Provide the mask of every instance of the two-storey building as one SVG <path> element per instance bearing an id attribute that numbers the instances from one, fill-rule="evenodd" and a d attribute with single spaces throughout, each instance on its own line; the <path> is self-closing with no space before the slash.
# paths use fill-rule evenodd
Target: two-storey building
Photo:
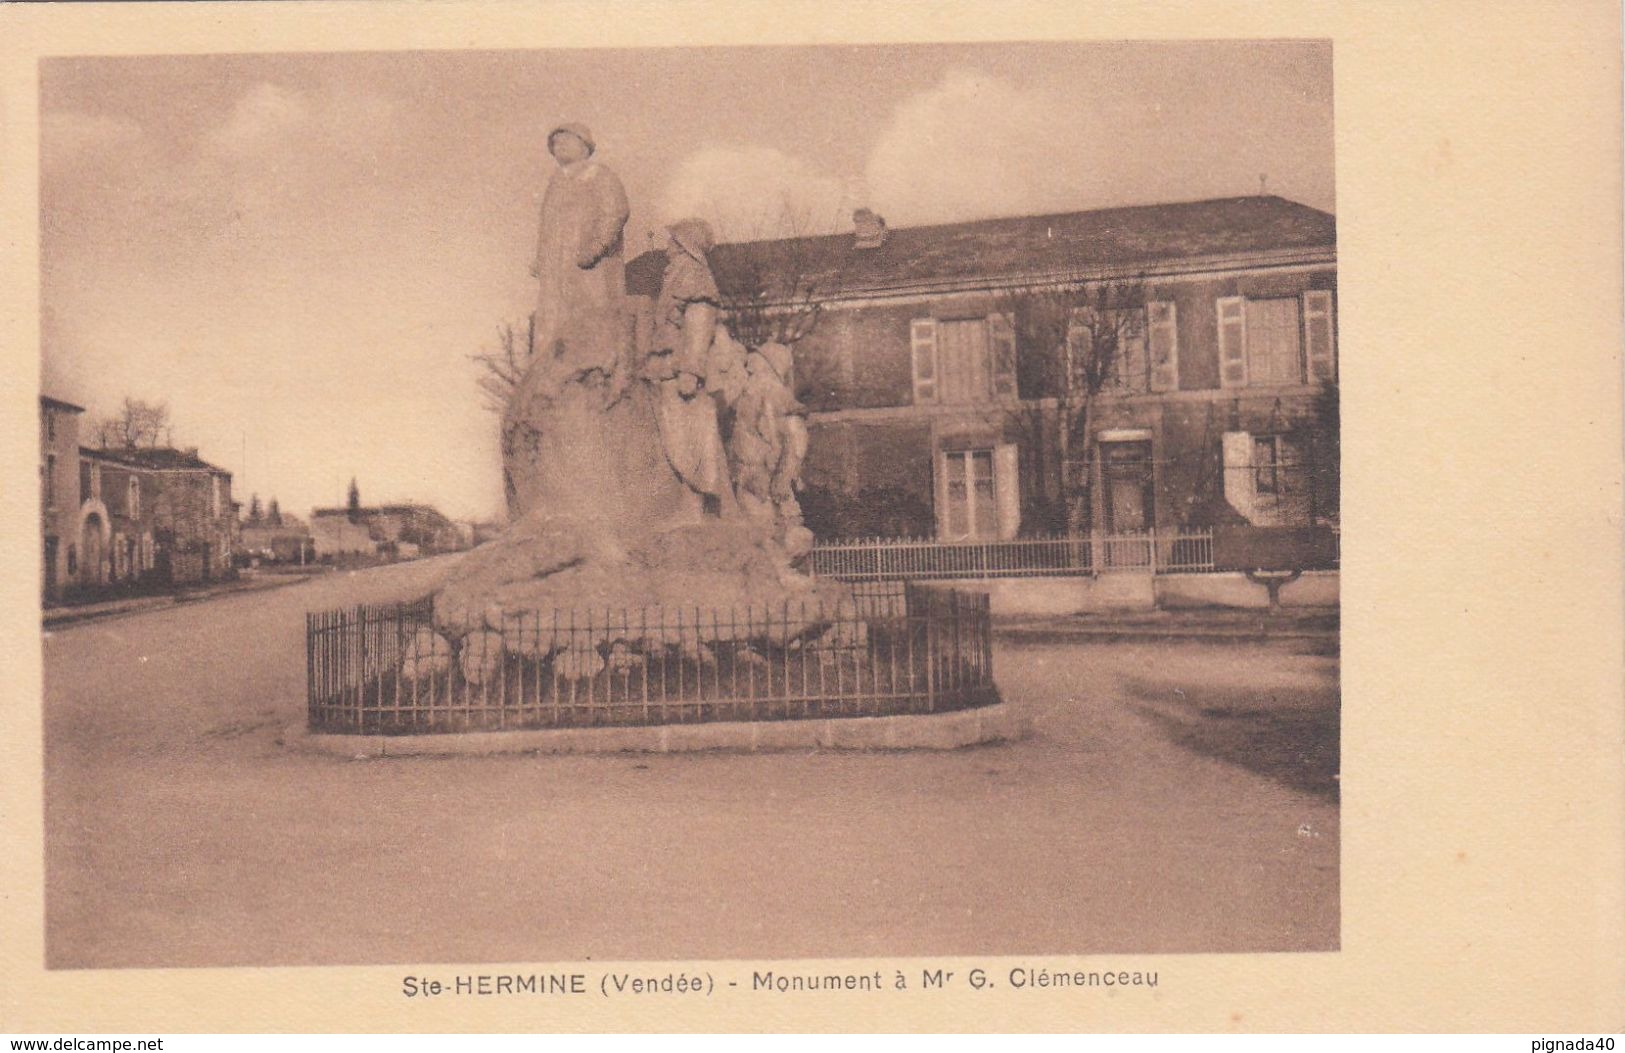
<path id="1" fill-rule="evenodd" d="M 908 533 L 945 539 L 1002 538 L 1064 525 L 1115 534 L 1183 526 L 1305 526 L 1336 521 L 1336 257 L 1334 216 L 1278 197 L 1260 196 L 892 229 L 871 213 L 859 212 L 854 233 L 806 239 L 776 258 L 800 260 L 803 271 L 790 279 L 825 291 L 813 332 L 795 346 L 798 392 L 810 408 L 811 448 L 804 472 L 809 525 L 828 534 L 868 508 L 868 532 Z M 1030 381 L 1021 356 L 1046 350 L 1020 347 L 1008 304 L 1021 292 L 1078 286 L 1128 289 L 1137 315 L 1113 381 L 1093 398 L 1084 449 L 1056 450 L 1059 427 L 1032 424 L 1056 406 L 1056 392 Z M 753 247 L 723 244 L 712 256 L 719 275 Z M 1086 506 L 1058 511 L 1053 504 L 1063 494 Z"/>
<path id="2" fill-rule="evenodd" d="M 79 452 L 80 495 L 87 522 L 94 519 L 106 524 L 99 556 L 103 567 L 95 580 L 100 584 L 154 580 L 165 583 L 183 584 L 229 577 L 233 574 L 231 555 L 237 543 L 237 524 L 231 492 L 231 473 L 199 458 L 196 448 L 139 447 L 103 448 L 82 447 Z"/>
<path id="3" fill-rule="evenodd" d="M 43 545 L 41 594 L 47 601 L 59 598 L 64 588 L 79 580 L 82 525 L 78 491 L 79 425 L 85 408 L 41 394 L 40 399 L 40 444 L 41 534 Z M 97 542 L 102 539 L 101 523 L 92 523 L 91 528 Z"/>

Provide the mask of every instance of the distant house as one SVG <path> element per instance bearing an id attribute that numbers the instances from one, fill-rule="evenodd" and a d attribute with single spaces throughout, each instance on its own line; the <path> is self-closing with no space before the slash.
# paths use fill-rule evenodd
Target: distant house
<path id="1" fill-rule="evenodd" d="M 1337 376 L 1335 217 L 1275 196 L 1259 196 L 1012 218 L 888 230 L 878 216 L 861 211 L 854 233 L 799 239 L 792 254 L 829 293 L 814 331 L 794 347 L 799 395 L 810 407 L 811 448 L 804 470 L 809 526 L 830 507 L 885 507 L 885 532 L 929 535 L 944 540 L 1008 538 L 1064 520 L 1109 533 L 1236 524 L 1279 528 L 1336 522 L 1336 466 L 1314 458 L 1329 447 L 1324 398 Z M 1121 379 L 1097 397 L 1084 451 L 1040 447 L 1012 422 L 1014 409 L 1054 407 L 1057 394 L 1023 377 L 1011 321 L 1000 306 L 1014 290 L 1127 282 L 1139 290 L 1139 338 L 1124 347 Z M 628 292 L 648 296 L 658 289 L 662 261 L 651 252 L 628 264 Z M 1047 503 L 1061 472 L 1078 472 L 1071 491 L 1086 504 L 1057 514 Z M 720 244 L 710 259 L 721 276 L 752 247 Z"/>
<path id="2" fill-rule="evenodd" d="M 41 594 L 48 600 L 58 599 L 65 587 L 78 583 L 81 575 L 81 556 L 89 537 L 93 569 L 99 569 L 106 525 L 105 516 L 86 524 L 83 518 L 78 492 L 79 464 L 79 426 L 83 407 L 41 394 L 40 399 L 40 441 L 41 533 L 43 545 Z"/>
<path id="3" fill-rule="evenodd" d="M 316 541 L 318 554 L 349 554 L 375 551 L 381 546 L 392 546 L 397 553 L 413 555 L 457 551 L 467 547 L 466 532 L 432 506 L 412 503 L 402 503 L 358 508 L 320 508 L 313 510 L 310 530 Z"/>
<path id="4" fill-rule="evenodd" d="M 301 562 L 313 560 L 317 554 L 310 527 L 289 513 L 280 513 L 278 523 L 274 525 L 267 520 L 241 522 L 239 530 L 239 551 L 249 558 L 267 559 L 279 562 Z"/>
<path id="5" fill-rule="evenodd" d="M 79 495 L 84 523 L 103 523 L 95 584 L 148 581 L 181 585 L 232 577 L 234 573 L 231 556 L 238 543 L 236 517 L 231 492 L 232 473 L 200 459 L 197 448 L 141 447 L 79 448 Z M 82 583 L 93 583 L 88 571 Z"/>
<path id="6" fill-rule="evenodd" d="M 344 509 L 316 510 L 312 516 L 309 528 L 317 558 L 340 558 L 375 554 L 378 549 L 378 541 L 374 540 L 366 522 L 351 522 Z"/>

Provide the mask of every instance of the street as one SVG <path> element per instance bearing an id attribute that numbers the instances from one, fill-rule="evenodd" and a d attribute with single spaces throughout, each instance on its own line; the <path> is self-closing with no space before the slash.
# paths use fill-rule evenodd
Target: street
<path id="1" fill-rule="evenodd" d="M 1005 697 L 1031 713 L 1035 734 L 1022 742 L 947 752 L 453 757 L 351 761 L 287 749 L 280 738 L 304 713 L 303 611 L 420 595 L 448 562 L 426 561 L 321 577 L 302 584 L 68 627 L 45 636 L 47 963 L 53 968 L 380 964 L 444 962 L 1334 950 L 1338 947 L 1337 659 L 1302 641 L 1000 644 L 994 667 Z"/>

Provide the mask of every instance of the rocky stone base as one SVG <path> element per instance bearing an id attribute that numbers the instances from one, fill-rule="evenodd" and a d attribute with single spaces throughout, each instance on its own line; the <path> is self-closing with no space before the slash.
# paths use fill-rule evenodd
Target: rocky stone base
<path id="1" fill-rule="evenodd" d="M 627 542 L 589 520 L 556 517 L 522 519 L 500 538 L 473 551 L 455 566 L 434 594 L 434 618 L 437 630 L 455 641 L 477 630 L 499 632 L 517 616 L 532 617 L 554 611 L 574 612 L 579 627 L 581 615 L 598 616 L 606 631 L 602 642 L 612 642 L 609 626 L 626 626 L 683 623 L 686 636 L 707 642 L 759 631 L 778 644 L 824 630 L 837 611 L 850 611 L 849 589 L 837 582 L 820 580 L 794 570 L 771 525 L 751 520 L 708 520 L 659 531 L 638 542 Z M 704 620 L 680 617 L 682 612 L 704 612 Z"/>

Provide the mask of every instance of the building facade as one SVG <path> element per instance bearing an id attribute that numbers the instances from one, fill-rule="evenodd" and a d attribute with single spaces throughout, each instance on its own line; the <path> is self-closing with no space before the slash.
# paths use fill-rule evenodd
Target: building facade
<path id="1" fill-rule="evenodd" d="M 1249 197 L 890 230 L 873 213 L 860 213 L 855 233 L 808 239 L 780 257 L 805 261 L 796 281 L 825 290 L 813 331 L 795 346 L 798 394 L 811 410 L 804 508 L 816 533 L 934 536 L 942 540 L 993 539 L 1065 529 L 1121 534 L 1180 527 L 1311 527 L 1335 524 L 1337 515 L 1337 302 L 1335 220 L 1331 215 L 1276 197 Z M 1063 436 L 1062 421 L 1077 420 L 1078 391 L 1068 400 L 1033 362 L 1075 350 L 1025 346 L 1017 314 L 1022 299 L 1061 289 L 1105 292 L 1127 320 L 1110 378 L 1089 400 L 1086 435 Z M 712 256 L 722 277 L 753 246 L 723 245 Z"/>
<path id="2" fill-rule="evenodd" d="M 405 503 L 363 507 L 353 511 L 347 508 L 320 508 L 313 510 L 310 527 L 319 555 L 344 555 L 377 552 L 382 546 L 398 554 L 415 555 L 456 551 L 469 547 L 466 532 L 438 510 L 428 505 Z"/>
<path id="3" fill-rule="evenodd" d="M 83 407 L 47 396 L 40 395 L 40 460 L 42 563 L 41 594 L 48 602 L 59 598 L 64 589 L 78 582 L 84 533 L 78 494 L 79 460 L 79 430 Z M 90 528 L 95 541 L 100 541 L 103 523 L 93 523 Z"/>
<path id="4" fill-rule="evenodd" d="M 80 448 L 78 490 L 84 524 L 100 523 L 100 542 L 93 554 L 86 548 L 80 556 L 86 568 L 81 585 L 107 585 L 123 583 L 189 584 L 233 577 L 232 553 L 237 546 L 237 523 L 231 492 L 231 473 L 200 459 L 195 448 Z"/>

